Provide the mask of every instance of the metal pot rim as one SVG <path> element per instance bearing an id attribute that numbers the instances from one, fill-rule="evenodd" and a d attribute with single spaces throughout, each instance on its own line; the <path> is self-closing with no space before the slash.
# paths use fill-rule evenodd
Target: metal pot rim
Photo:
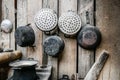
<path id="1" fill-rule="evenodd" d="M 38 61 L 36 60 L 22 60 L 18 61 L 12 62 L 8 65 L 14 68 L 18 68 L 25 67 L 34 66 L 38 64 Z"/>

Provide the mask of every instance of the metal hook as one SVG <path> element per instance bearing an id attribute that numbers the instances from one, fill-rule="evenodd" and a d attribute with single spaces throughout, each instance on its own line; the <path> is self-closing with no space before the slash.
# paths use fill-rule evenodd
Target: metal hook
<path id="1" fill-rule="evenodd" d="M 6 5 L 5 3 L 6 13 L 6 18 L 5 16 L 6 20 L 8 18 L 9 10 L 7 6 Z"/>
<path id="2" fill-rule="evenodd" d="M 89 24 L 90 24 L 89 12 L 87 10 L 86 12 L 86 23 Z"/>

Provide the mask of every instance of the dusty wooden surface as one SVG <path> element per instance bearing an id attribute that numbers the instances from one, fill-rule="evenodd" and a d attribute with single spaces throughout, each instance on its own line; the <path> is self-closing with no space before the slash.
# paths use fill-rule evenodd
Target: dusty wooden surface
<path id="1" fill-rule="evenodd" d="M 31 23 L 31 27 L 33 28 L 35 35 L 35 41 L 34 46 L 36 47 L 28 47 L 27 50 L 27 57 L 31 58 L 35 58 L 34 59 L 39 61 L 39 64 L 42 64 L 42 56 L 43 58 L 42 53 L 42 32 L 38 29 L 34 23 L 33 19 L 34 19 L 35 14 L 42 8 L 42 0 L 28 0 L 27 3 L 27 22 L 30 23 Z M 32 7 L 31 5 L 32 3 Z"/>
<path id="2" fill-rule="evenodd" d="M 78 45 L 78 74 L 80 75 L 78 75 L 80 79 L 84 79 L 84 78 L 91 67 L 93 65 L 94 61 L 94 51 L 86 50 L 82 48 Z M 83 26 L 88 23 L 89 24 L 94 25 L 94 0 L 79 0 L 78 3 L 78 14 L 80 15 L 82 22 L 82 26 Z"/>
<path id="3" fill-rule="evenodd" d="M 0 40 L 0 44 L 2 47 L 3 48 L 7 48 L 5 49 L 10 48 L 14 50 L 15 50 L 15 42 L 14 37 L 15 23 L 15 17 L 14 12 L 15 14 L 14 4 L 14 0 L 8 1 L 10 0 L 3 0 L 1 1 L 0 2 L 2 8 L 1 11 L 2 11 L 1 16 L 2 14 L 1 19 L 1 20 L 8 19 L 13 23 L 13 32 L 11 33 L 5 34 L 7 33 L 1 32 L 0 33 L 1 33 Z M 6 80 L 10 71 L 9 70 L 8 64 L 3 64 L 5 65 L 0 65 L 1 69 L 0 67 L 0 80 Z"/>
<path id="4" fill-rule="evenodd" d="M 98 57 L 99 53 L 102 49 L 107 49 L 105 50 L 109 51 L 110 56 L 105 66 L 102 71 L 102 73 L 99 78 L 98 80 L 120 80 L 120 23 L 119 25 L 120 17 L 120 0 L 96 0 L 96 24 L 100 29 L 100 30 L 102 33 L 102 41 L 100 46 L 97 50 L 96 53 Z"/>
<path id="5" fill-rule="evenodd" d="M 57 57 L 47 56 L 44 54 L 46 53 L 42 53 L 45 55 L 44 58 L 46 57 L 48 59 L 46 59 L 47 61 L 47 65 L 51 65 L 52 67 L 52 78 L 53 80 L 57 80 L 58 76 L 58 58 Z M 58 0 L 43 0 L 43 8 L 48 8 L 53 9 L 56 13 L 57 15 L 58 13 Z M 43 32 L 43 40 L 46 40 L 44 39 L 48 37 L 51 35 L 45 35 Z M 57 27 L 58 27 L 58 26 L 57 25 Z M 46 62 L 46 61 L 45 60 L 45 62 Z"/>
<path id="6" fill-rule="evenodd" d="M 63 74 L 69 75 L 70 78 L 73 74 L 74 76 L 76 72 L 76 66 L 77 66 L 76 62 L 77 50 L 76 51 L 77 47 L 76 39 L 65 38 L 62 33 L 61 36 L 65 43 L 65 47 L 61 57 L 59 57 L 59 77 L 62 77 Z M 69 10 L 71 10 L 77 12 L 77 0 L 59 0 L 59 16 L 63 14 L 64 13 L 65 13 Z"/>

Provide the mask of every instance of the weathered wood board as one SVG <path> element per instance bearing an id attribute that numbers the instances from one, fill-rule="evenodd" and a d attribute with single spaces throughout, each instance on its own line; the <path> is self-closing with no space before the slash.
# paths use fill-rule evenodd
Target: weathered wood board
<path id="1" fill-rule="evenodd" d="M 82 48 L 78 45 L 78 73 L 79 79 L 84 79 L 84 78 L 91 67 L 93 65 L 94 61 L 94 51 L 90 50 L 92 51 L 88 50 L 86 50 Z M 82 26 L 86 25 L 84 24 L 89 24 L 94 25 L 94 0 L 79 0 L 78 3 L 78 14 L 80 15 L 82 22 Z"/>
<path id="2" fill-rule="evenodd" d="M 17 0 L 17 27 L 22 26 L 24 26 L 28 24 L 27 19 L 27 0 Z M 23 55 L 23 58 L 26 58 L 27 54 L 27 48 L 24 47 L 24 48 L 17 45 L 17 48 L 15 49 L 21 50 Z"/>
<path id="3" fill-rule="evenodd" d="M 105 49 L 109 52 L 110 56 L 107 62 L 102 71 L 102 73 L 99 78 L 98 80 L 120 80 L 120 23 L 119 25 L 120 17 L 120 0 L 103 0 L 105 1 L 100 0 L 96 0 L 96 24 L 100 30 L 102 34 L 102 40 L 101 44 L 97 50 L 96 53 L 96 59 L 97 57 L 98 56 L 100 51 L 104 49 Z"/>
<path id="4" fill-rule="evenodd" d="M 47 65 L 51 65 L 52 66 L 52 78 L 53 80 L 57 80 L 58 79 L 58 58 L 57 57 L 52 57 L 52 56 L 46 56 L 46 54 L 44 52 L 43 55 L 45 55 L 44 57 L 45 58 L 45 60 L 48 60 L 44 62 L 47 62 Z M 43 8 L 50 8 L 50 9 L 53 9 L 56 12 L 56 14 L 58 14 L 58 0 L 43 0 Z M 43 40 L 45 40 L 48 37 L 52 35 L 47 35 L 43 33 Z M 56 26 L 57 28 L 58 26 Z M 45 58 L 45 57 L 47 57 Z M 47 59 L 46 59 L 47 58 Z"/>
<path id="5" fill-rule="evenodd" d="M 64 41 L 65 43 L 65 47 L 61 57 L 59 57 L 59 78 L 61 78 L 63 74 L 69 75 L 70 78 L 71 76 L 76 74 L 76 69 L 77 63 L 76 65 L 77 50 L 76 51 L 77 47 L 76 39 L 66 38 L 65 37 L 62 33 L 60 35 Z M 75 11 L 77 14 L 77 0 L 59 0 L 59 16 L 60 16 L 64 13 L 65 13 L 69 10 Z"/>
<path id="6" fill-rule="evenodd" d="M 14 16 L 15 12 L 14 5 L 14 0 L 9 1 L 11 0 L 1 0 L 0 2 L 1 6 L 0 4 L 1 8 L 1 14 L 0 15 L 2 15 L 0 20 L 9 19 L 13 24 L 13 28 L 12 33 L 7 33 L 9 34 L 2 32 L 4 31 L 0 31 L 0 46 L 5 49 L 6 47 L 6 49 L 10 48 L 14 50 L 15 50 L 15 42 L 14 38 L 15 24 L 15 14 Z M 7 64 L 3 64 L 5 65 L 0 65 L 0 80 L 6 80 L 8 76 L 10 71 L 9 72 L 9 68 Z"/>

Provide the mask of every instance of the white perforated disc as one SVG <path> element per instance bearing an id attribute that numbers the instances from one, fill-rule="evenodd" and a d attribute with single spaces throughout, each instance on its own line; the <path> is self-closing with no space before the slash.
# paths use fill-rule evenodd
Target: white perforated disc
<path id="1" fill-rule="evenodd" d="M 70 12 L 64 13 L 64 14 L 60 16 L 58 24 L 59 25 L 59 29 L 65 34 L 70 35 L 74 35 L 80 30 L 81 26 L 81 20 L 79 16 L 80 15 L 78 15 L 74 12 L 72 11 L 68 11 Z"/>
<path id="2" fill-rule="evenodd" d="M 38 28 L 43 31 L 50 31 L 56 27 L 57 23 L 57 16 L 55 12 L 51 9 L 45 8 L 46 9 L 42 9 L 35 15 L 34 20 L 35 23 Z"/>

